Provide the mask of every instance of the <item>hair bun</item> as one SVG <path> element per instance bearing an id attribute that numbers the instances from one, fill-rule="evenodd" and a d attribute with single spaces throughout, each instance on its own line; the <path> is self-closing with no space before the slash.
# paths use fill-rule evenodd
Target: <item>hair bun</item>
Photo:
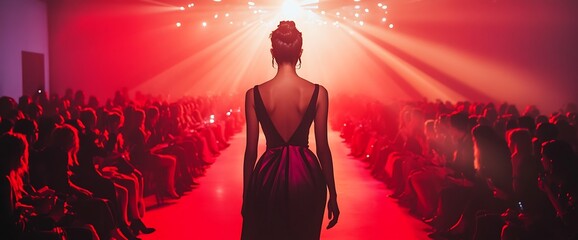
<path id="1" fill-rule="evenodd" d="M 300 57 L 300 53 L 302 45 L 302 35 L 296 27 L 295 21 L 280 21 L 277 27 L 270 35 L 272 46 L 272 51 L 274 59 L 276 59 L 278 63 L 285 62 L 289 62 L 294 64 L 298 61 Z"/>
<path id="2" fill-rule="evenodd" d="M 288 32 L 291 31 L 296 30 L 296 26 L 294 21 L 281 21 L 277 27 L 278 27 L 278 29 L 284 32 Z"/>
<path id="3" fill-rule="evenodd" d="M 301 38 L 301 33 L 297 29 L 294 21 L 281 21 L 278 26 L 276 30 L 272 32 L 272 39 L 275 39 L 286 44 L 291 44 L 295 42 L 296 40 Z"/>

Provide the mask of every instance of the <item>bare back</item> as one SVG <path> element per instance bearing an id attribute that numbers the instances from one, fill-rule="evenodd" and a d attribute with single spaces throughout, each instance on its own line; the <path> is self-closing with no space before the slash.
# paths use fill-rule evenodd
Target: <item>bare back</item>
<path id="1" fill-rule="evenodd" d="M 263 102 L 271 120 L 276 129 L 283 139 L 283 140 L 288 141 L 297 129 L 306 111 L 315 89 L 315 84 L 312 83 L 304 79 L 287 81 L 273 79 L 258 86 Z"/>

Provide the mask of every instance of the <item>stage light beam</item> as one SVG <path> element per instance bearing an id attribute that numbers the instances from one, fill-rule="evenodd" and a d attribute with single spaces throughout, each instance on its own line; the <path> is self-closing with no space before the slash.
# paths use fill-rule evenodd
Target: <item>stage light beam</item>
<path id="1" fill-rule="evenodd" d="M 296 20 L 302 14 L 303 10 L 297 2 L 290 0 L 286 0 L 281 7 L 281 16 L 286 19 L 289 20 Z"/>

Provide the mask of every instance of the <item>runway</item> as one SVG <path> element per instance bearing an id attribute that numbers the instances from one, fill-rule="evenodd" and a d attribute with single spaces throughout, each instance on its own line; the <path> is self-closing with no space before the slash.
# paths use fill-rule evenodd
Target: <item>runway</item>
<path id="1" fill-rule="evenodd" d="M 206 175 L 198 179 L 200 186 L 178 200 L 167 203 L 160 207 L 151 207 L 147 212 L 144 218 L 145 223 L 157 229 L 155 233 L 148 235 L 139 235 L 144 240 L 188 239 L 217 240 L 240 239 L 242 220 L 240 212 L 242 191 L 242 167 L 245 139 L 245 132 L 241 132 L 232 137 L 230 147 L 222 151 L 216 162 L 207 169 Z M 378 239 L 407 240 L 424 240 L 429 239 L 425 230 L 427 225 L 408 214 L 406 209 L 399 207 L 395 200 L 387 197 L 390 192 L 384 184 L 372 178 L 362 162 L 347 156 L 349 150 L 339 136 L 339 132 L 329 132 L 329 141 L 333 157 L 338 198 L 341 214 L 338 224 L 330 230 L 322 229 L 321 239 L 335 240 Z M 262 135 L 259 141 L 259 153 L 265 149 L 264 137 Z M 314 137 L 311 133 L 310 140 L 311 149 L 315 152 Z M 327 226 L 327 215 L 322 226 Z"/>

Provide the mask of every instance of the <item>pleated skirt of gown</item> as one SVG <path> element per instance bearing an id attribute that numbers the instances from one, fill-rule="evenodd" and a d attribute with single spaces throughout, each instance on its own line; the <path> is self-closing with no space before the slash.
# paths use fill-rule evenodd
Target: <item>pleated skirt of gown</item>
<path id="1" fill-rule="evenodd" d="M 325 180 L 320 166 L 316 156 L 308 147 L 302 146 L 287 145 L 279 147 L 267 149 L 258 161 L 253 173 L 246 193 L 243 217 L 242 240 L 319 240 L 321 227 L 327 197 Z"/>

